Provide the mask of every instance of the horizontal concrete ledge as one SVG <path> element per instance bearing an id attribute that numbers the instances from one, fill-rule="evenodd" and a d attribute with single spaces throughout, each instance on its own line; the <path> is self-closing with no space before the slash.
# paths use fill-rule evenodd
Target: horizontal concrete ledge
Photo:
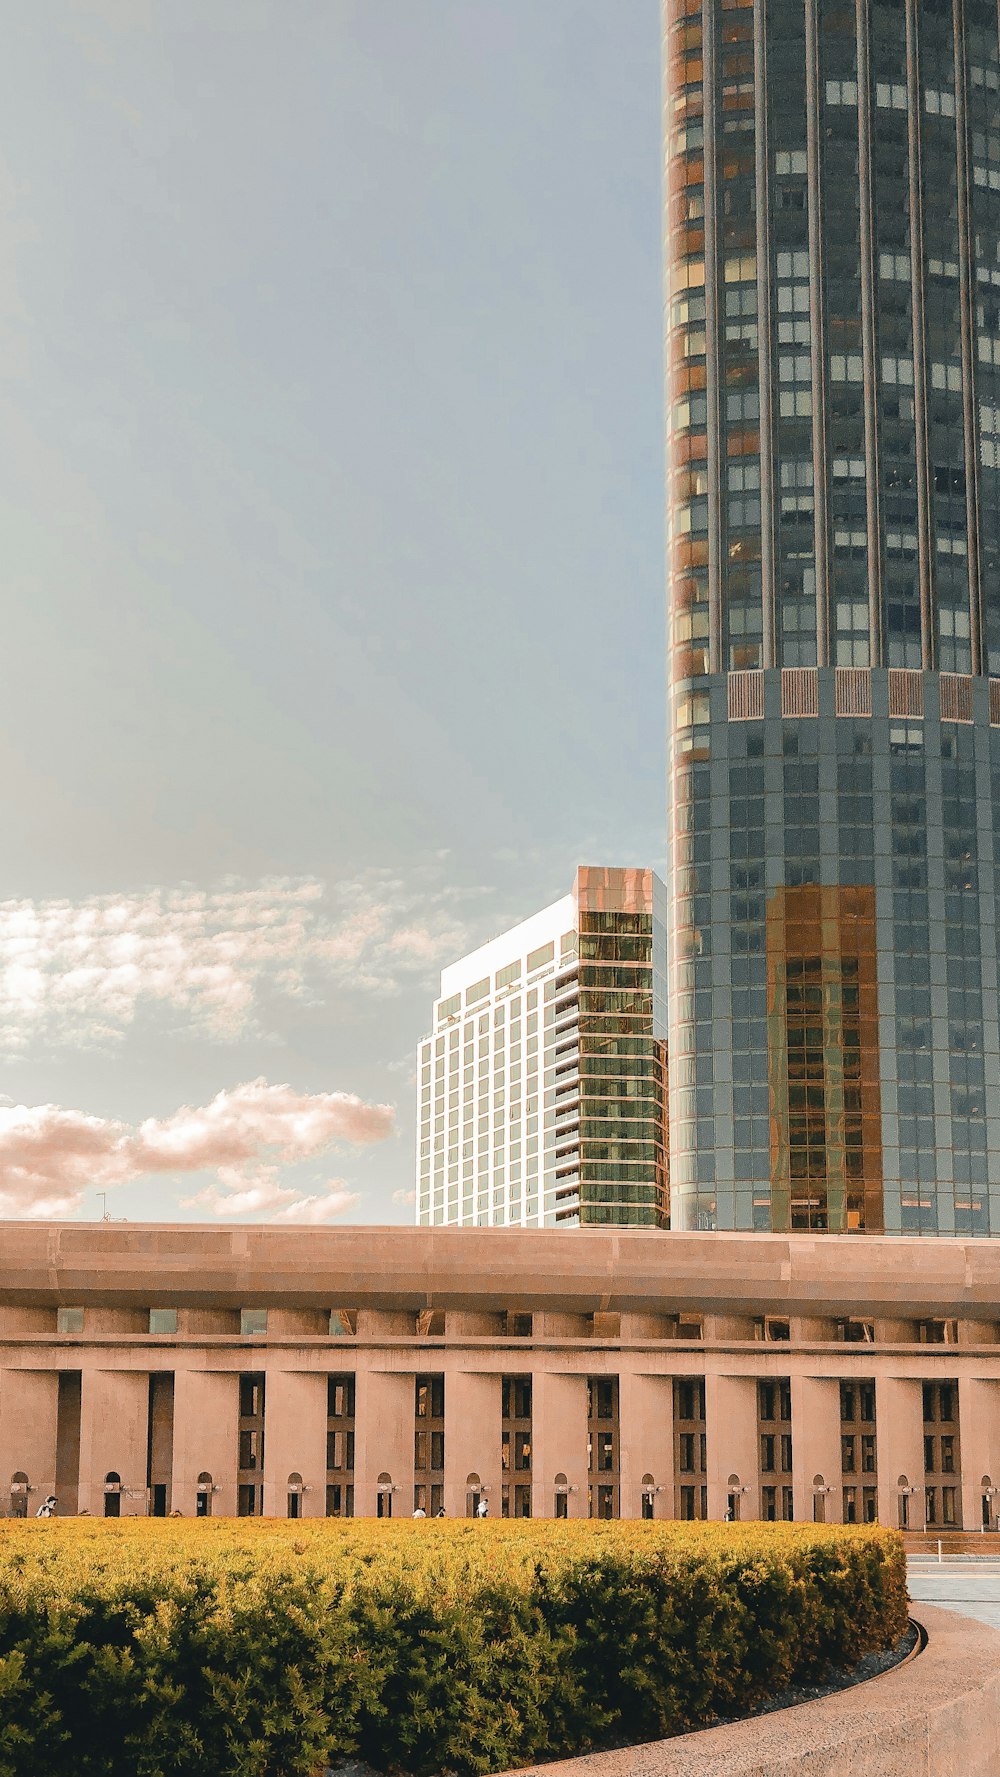
<path id="1" fill-rule="evenodd" d="M 254 1226 L 4 1223 L 0 1235 L 0 1303 L 32 1306 L 77 1305 L 239 1308 L 277 1304 L 284 1307 L 487 1310 L 492 1307 L 528 1312 L 661 1311 L 839 1316 L 863 1311 L 874 1318 L 996 1318 L 1000 1263 L 1000 1240 L 864 1236 L 661 1232 L 636 1229 L 521 1229 L 394 1226 L 290 1229 Z"/>
<path id="2" fill-rule="evenodd" d="M 1000 1740 L 1000 1632 L 953 1613 L 920 1604 L 916 1618 L 928 1637 L 923 1652 L 887 1674 L 833 1695 L 738 1724 L 714 1728 L 626 1749 L 532 1766 L 502 1777 L 997 1777 Z"/>

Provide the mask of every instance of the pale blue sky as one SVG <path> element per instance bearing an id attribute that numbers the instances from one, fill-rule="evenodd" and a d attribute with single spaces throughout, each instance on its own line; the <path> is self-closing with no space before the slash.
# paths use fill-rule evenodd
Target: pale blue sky
<path id="1" fill-rule="evenodd" d="M 0 1210 L 95 1214 L 92 1180 L 120 1181 L 108 1207 L 127 1217 L 210 1215 L 250 1182 L 264 1213 L 351 1191 L 350 1219 L 410 1218 L 412 1058 L 444 960 L 566 891 L 577 861 L 661 861 L 663 704 L 658 11 L 656 0 L 358 0 L 2 0 L 4 54 L 0 66 L 0 501 L 5 589 L 0 668 L 0 806 L 4 833 L 0 957 L 5 1102 L 32 1110 L 0 1127 Z M 210 1126 L 246 1129 L 239 1084 L 260 1078 L 293 1089 L 219 1186 L 211 1170 L 145 1171 L 120 1129 L 228 1095 Z M 397 1108 L 389 1139 L 336 1146 L 336 1112 L 305 1136 L 289 1133 L 297 1099 L 344 1092 Z M 56 1156 L 85 1129 L 97 1146 L 69 1175 Z"/>

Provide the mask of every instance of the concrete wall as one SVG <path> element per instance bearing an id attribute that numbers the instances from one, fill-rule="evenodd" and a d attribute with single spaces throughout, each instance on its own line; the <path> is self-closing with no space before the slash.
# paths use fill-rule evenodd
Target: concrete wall
<path id="1" fill-rule="evenodd" d="M 618 1751 L 551 1762 L 533 1769 L 529 1777 L 639 1777 L 997 1777 L 1000 1739 L 1000 1633 L 944 1610 L 919 1605 L 915 1613 L 927 1632 L 927 1645 L 917 1657 L 878 1678 L 819 1700 L 738 1723 Z M 501 1777 L 528 1777 L 510 1771 Z"/>

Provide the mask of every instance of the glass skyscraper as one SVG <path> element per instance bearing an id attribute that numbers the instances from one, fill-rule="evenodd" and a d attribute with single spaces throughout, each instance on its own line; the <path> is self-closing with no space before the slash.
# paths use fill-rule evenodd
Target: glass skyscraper
<path id="1" fill-rule="evenodd" d="M 669 0 L 664 12 L 665 206 L 669 660 L 668 1015 L 671 1226 L 1000 1235 L 1000 1070 L 996 914 L 1000 852 L 1000 44 L 995 0 Z"/>

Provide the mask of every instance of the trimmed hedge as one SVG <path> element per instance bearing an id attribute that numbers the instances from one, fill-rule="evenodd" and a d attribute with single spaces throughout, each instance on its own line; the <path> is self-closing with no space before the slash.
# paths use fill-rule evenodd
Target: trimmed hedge
<path id="1" fill-rule="evenodd" d="M 907 1605 L 902 1541 L 895 1533 L 809 1526 L 463 1522 L 77 1521 L 5 1524 L 0 1534 L 0 1777 L 313 1777 L 329 1762 L 355 1755 L 386 1771 L 481 1773 L 612 1744 L 664 1736 L 748 1709 L 791 1682 L 812 1681 L 895 1641 L 906 1627 Z"/>

